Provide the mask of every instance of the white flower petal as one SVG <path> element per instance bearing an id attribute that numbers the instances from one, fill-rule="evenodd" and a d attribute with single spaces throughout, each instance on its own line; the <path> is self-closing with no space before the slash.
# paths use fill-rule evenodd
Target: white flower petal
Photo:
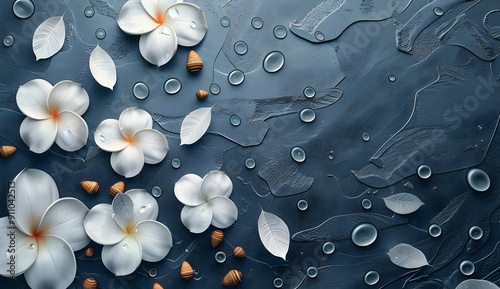
<path id="1" fill-rule="evenodd" d="M 199 7 L 190 3 L 178 3 L 171 6 L 167 11 L 165 15 L 168 19 L 167 23 L 172 27 L 176 35 L 178 45 L 190 47 L 199 43 L 205 36 L 207 29 L 207 24 L 205 16 Z M 176 13 L 170 12 L 173 8 L 178 12 Z"/>
<path id="2" fill-rule="evenodd" d="M 38 242 L 38 255 L 34 263 L 24 274 L 27 283 L 31 288 L 50 289 L 66 289 L 73 281 L 76 274 L 76 260 L 70 245 L 60 238 L 53 236 L 44 236 L 42 240 Z"/>
<path id="3" fill-rule="evenodd" d="M 111 205 L 114 213 L 115 213 L 115 219 L 119 226 L 126 232 L 130 233 L 135 226 L 135 223 L 133 226 L 131 221 L 133 216 L 134 204 L 132 200 L 128 195 L 124 194 L 117 194 L 114 198 Z"/>
<path id="4" fill-rule="evenodd" d="M 119 121 L 114 119 L 107 119 L 102 121 L 96 129 L 94 134 L 94 138 L 95 142 L 102 150 L 110 152 L 115 152 L 123 150 L 128 144 L 124 139 L 120 131 Z"/>
<path id="5" fill-rule="evenodd" d="M 110 162 L 113 169 L 119 174 L 127 178 L 133 177 L 139 174 L 142 169 L 144 165 L 144 156 L 142 150 L 138 146 L 130 145 L 121 151 L 112 153 Z"/>
<path id="6" fill-rule="evenodd" d="M 34 79 L 22 85 L 19 88 L 16 95 L 16 101 L 18 106 L 22 113 L 31 118 L 40 120 L 41 119 L 45 119 L 50 117 L 47 106 L 47 102 L 48 96 L 53 86 L 48 82 L 42 79 Z"/>
<path id="7" fill-rule="evenodd" d="M 102 260 L 106 268 L 117 276 L 122 276 L 127 275 L 133 273 L 137 269 L 141 262 L 142 258 L 142 251 L 141 244 L 133 237 L 129 236 L 117 244 L 108 246 L 104 246 L 102 252 Z"/>
<path id="8" fill-rule="evenodd" d="M 230 179 L 224 172 L 220 171 L 211 171 L 204 177 L 200 189 L 201 193 L 205 200 L 211 199 L 216 196 L 223 196 L 228 197 L 231 195 L 233 187 L 232 183 Z"/>
<path id="9" fill-rule="evenodd" d="M 155 198 L 150 195 L 149 193 L 142 189 L 133 189 L 128 191 L 124 193 L 129 196 L 134 204 L 134 208 L 132 216 L 132 226 L 136 227 L 135 226 L 141 222 L 147 220 L 154 220 L 158 217 L 159 209 L 158 204 Z"/>
<path id="10" fill-rule="evenodd" d="M 46 211 L 42 218 L 37 230 L 39 234 L 56 236 L 64 240 L 69 244 L 73 251 L 79 250 L 85 247 L 90 241 L 83 226 L 83 221 L 89 210 L 86 205 L 79 200 L 74 198 L 61 198 L 53 203 Z"/>
<path id="11" fill-rule="evenodd" d="M 141 0 L 129 0 L 123 5 L 121 9 L 118 17 L 117 22 L 122 31 L 129 34 L 135 35 L 139 35 L 147 33 L 155 29 L 159 24 L 152 18 L 149 15 L 144 9 L 142 5 Z"/>
<path id="12" fill-rule="evenodd" d="M 56 84 L 53 88 L 48 97 L 48 107 L 49 111 L 56 111 L 58 112 L 67 110 L 72 111 L 80 115 L 84 114 L 87 110 L 90 102 L 89 97 L 85 89 L 78 83 L 69 80 L 65 80 Z"/>
<path id="13" fill-rule="evenodd" d="M 181 212 L 181 220 L 185 227 L 189 229 L 191 233 L 201 233 L 205 231 L 210 226 L 212 218 L 212 212 L 210 206 L 206 203 L 194 207 L 188 206 L 184 206 Z"/>
<path id="14" fill-rule="evenodd" d="M 212 212 L 212 220 L 211 224 L 221 229 L 226 228 L 230 226 L 237 220 L 238 214 L 238 210 L 236 206 L 233 201 L 226 197 L 220 196 L 212 198 L 207 202 L 211 208 Z"/>
<path id="15" fill-rule="evenodd" d="M 153 124 L 152 118 L 150 114 L 144 110 L 140 109 L 136 107 L 132 107 L 124 110 L 121 114 L 119 118 L 119 127 L 122 134 L 125 138 L 132 139 L 135 134 L 139 131 L 143 129 L 151 129 Z"/>
<path id="16" fill-rule="evenodd" d="M 198 175 L 192 174 L 186 174 L 177 181 L 174 186 L 174 193 L 176 197 L 179 201 L 185 205 L 192 206 L 196 206 L 200 205 L 205 202 L 200 192 L 200 188 L 202 180 Z"/>
<path id="17" fill-rule="evenodd" d="M 162 161 L 165 157 L 169 149 L 168 142 L 165 136 L 159 132 L 155 130 L 151 129 L 144 129 L 137 132 L 134 136 L 135 144 L 140 147 L 144 155 L 144 159 L 145 163 L 150 164 L 156 164 Z"/>
<path id="18" fill-rule="evenodd" d="M 84 228 L 89 237 L 95 242 L 102 245 L 110 245 L 115 244 L 119 242 L 124 239 L 127 235 L 119 226 L 116 221 L 114 217 L 114 213 L 110 204 L 98 204 L 91 209 L 88 213 L 83 221 Z"/>
<path id="19" fill-rule="evenodd" d="M 24 233 L 28 235 L 33 235 L 47 208 L 55 201 L 59 198 L 58 189 L 52 177 L 43 171 L 36 169 L 25 169 L 18 174 L 14 179 L 15 189 L 15 210 L 14 214 L 16 226 L 19 229 Z"/>
<path id="20" fill-rule="evenodd" d="M 144 9 L 152 18 L 156 20 L 156 22 L 162 22 L 163 16 L 165 12 L 168 7 L 177 2 L 174 0 L 142 0 L 141 2 Z"/>
<path id="21" fill-rule="evenodd" d="M 28 236 L 24 234 L 16 228 L 11 228 L 13 227 L 7 216 L 0 219 L 0 275 L 6 277 L 22 275 L 34 262 L 38 253 L 38 248 L 36 238 Z M 9 263 L 13 263 L 14 268 L 11 267 Z M 29 246 L 34 243 L 34 246 Z M 11 256 L 13 256 L 13 260 Z"/>
<path id="22" fill-rule="evenodd" d="M 62 149 L 66 151 L 71 152 L 76 151 L 82 148 L 87 142 L 89 132 L 88 127 L 85 121 L 82 117 L 75 113 L 71 111 L 63 111 L 58 115 L 57 126 L 57 133 L 55 141 L 58 146 Z"/>
<path id="23" fill-rule="evenodd" d="M 35 153 L 42 153 L 48 150 L 53 144 L 56 138 L 57 131 L 57 127 L 56 122 L 51 119 L 41 120 L 35 120 L 28 117 L 23 120 L 20 126 L 20 135 L 22 139 L 29 148 Z"/>
<path id="24" fill-rule="evenodd" d="M 167 63 L 175 54 L 177 50 L 177 38 L 173 28 L 166 24 L 164 24 L 147 34 L 141 35 L 139 43 L 139 48 L 140 52 L 144 59 L 154 65 L 161 66 Z"/>
<path id="25" fill-rule="evenodd" d="M 138 224 L 134 230 L 135 235 L 142 247 L 142 259 L 149 262 L 157 262 L 161 260 L 166 257 L 172 246 L 172 236 L 169 229 L 164 225 L 156 221 L 147 220 Z"/>

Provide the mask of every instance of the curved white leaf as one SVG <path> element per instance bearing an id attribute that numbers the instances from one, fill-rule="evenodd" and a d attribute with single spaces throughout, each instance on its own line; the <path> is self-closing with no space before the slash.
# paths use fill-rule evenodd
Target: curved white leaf
<path id="1" fill-rule="evenodd" d="M 486 280 L 474 279 L 467 279 L 469 280 L 465 280 L 459 284 L 456 288 L 457 289 L 500 289 L 498 286 L 491 282 Z"/>
<path id="2" fill-rule="evenodd" d="M 418 208 L 424 204 L 418 197 L 412 194 L 408 193 L 401 193 L 395 194 L 390 196 L 383 199 L 387 207 L 392 211 L 398 214 L 409 214 L 415 212 Z"/>
<path id="3" fill-rule="evenodd" d="M 428 265 L 428 262 L 425 256 L 421 251 L 414 247 L 408 244 L 400 243 L 391 249 L 387 254 L 390 258 L 393 263 L 398 266 L 409 269 L 419 268 L 423 266 Z"/>
<path id="4" fill-rule="evenodd" d="M 134 204 L 130 196 L 123 194 L 117 194 L 113 200 L 112 205 L 113 211 L 115 214 L 115 219 L 119 225 L 123 230 L 127 231 L 129 225 L 133 217 Z"/>
<path id="5" fill-rule="evenodd" d="M 47 19 L 37 27 L 34 34 L 32 43 L 33 51 L 36 57 L 36 60 L 49 58 L 58 52 L 62 47 L 64 43 L 65 37 L 65 26 L 63 16 L 56 16 Z"/>
<path id="6" fill-rule="evenodd" d="M 95 49 L 91 52 L 89 63 L 89 67 L 93 77 L 99 84 L 112 90 L 116 82 L 117 78 L 116 67 L 112 59 L 107 52 L 97 45 Z"/>
<path id="7" fill-rule="evenodd" d="M 258 229 L 260 238 L 263 244 L 268 251 L 275 256 L 283 258 L 286 262 L 286 255 L 289 249 L 290 237 L 289 229 L 282 219 L 275 215 L 264 211 L 262 211 L 259 217 L 258 222 Z"/>
<path id="8" fill-rule="evenodd" d="M 181 145 L 192 144 L 199 140 L 204 134 L 207 130 L 210 124 L 211 120 L 211 107 L 206 108 L 200 108 L 189 113 L 184 119 L 182 123 L 180 131 Z"/>

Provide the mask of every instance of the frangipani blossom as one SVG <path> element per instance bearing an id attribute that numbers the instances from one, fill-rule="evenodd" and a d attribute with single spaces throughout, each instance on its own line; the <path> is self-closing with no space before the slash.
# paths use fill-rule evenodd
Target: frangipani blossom
<path id="1" fill-rule="evenodd" d="M 42 79 L 34 79 L 20 86 L 17 92 L 16 99 L 17 104 L 22 113 L 27 116 L 20 126 L 20 134 L 22 139 L 30 148 L 30 150 L 36 153 L 42 153 L 48 150 L 52 146 L 55 141 L 60 148 L 70 152 L 78 150 L 86 144 L 88 136 L 88 128 L 86 123 L 81 116 L 87 111 L 89 104 L 89 97 L 85 89 L 79 84 L 75 82 L 67 80 L 62 81 L 53 86 L 48 82 Z"/>
<path id="2" fill-rule="evenodd" d="M 122 31 L 134 35 L 141 35 L 139 45 L 140 52 L 144 59 L 153 64 L 159 66 L 166 64 L 175 54 L 177 50 L 177 45 L 189 47 L 196 45 L 204 38 L 207 30 L 207 25 L 205 17 L 203 13 L 198 6 L 190 3 L 179 3 L 183 0 L 178 1 L 174 0 L 129 0 L 122 7 L 117 20 L 118 24 Z"/>
<path id="3" fill-rule="evenodd" d="M 116 195 L 111 205 L 105 204 L 99 204 L 91 209 L 83 222 L 86 232 L 92 240 L 104 246 L 102 252 L 102 259 L 106 268 L 118 276 L 127 275 L 135 271 L 143 260 L 150 262 L 156 262 L 165 258 L 172 246 L 172 237 L 168 227 L 156 221 L 158 214 L 158 205 L 155 199 L 144 190 L 134 189 L 121 194 Z"/>
<path id="4" fill-rule="evenodd" d="M 237 220 L 238 214 L 238 210 L 235 204 L 229 198 L 232 192 L 233 186 L 231 180 L 224 172 L 218 171 L 210 171 L 203 179 L 195 174 L 187 174 L 182 177 L 175 183 L 174 190 L 175 195 L 179 201 L 185 205 L 181 212 L 181 222 L 193 233 L 203 233 L 211 224 L 219 228 L 226 228 L 230 226 Z"/>
<path id="5" fill-rule="evenodd" d="M 84 230 L 83 221 L 89 210 L 82 202 L 74 198 L 59 198 L 58 190 L 54 181 L 47 173 L 36 169 L 25 169 L 17 175 L 10 187 L 8 202 L 9 217 L 0 218 L 0 275 L 8 277 L 24 274 L 27 284 L 33 289 L 63 289 L 68 287 L 74 280 L 76 273 L 76 260 L 73 252 L 84 248 L 90 241 Z"/>
<path id="6" fill-rule="evenodd" d="M 145 163 L 150 164 L 156 164 L 162 161 L 165 157 L 169 149 L 167 140 L 164 135 L 156 130 L 152 129 L 152 119 L 150 113 L 138 108 L 127 108 L 120 115 L 119 120 L 111 119 L 107 119 L 101 122 L 94 133 L 94 138 L 97 145 L 104 151 L 112 152 L 111 159 L 111 165 L 115 172 L 128 178 L 133 177 L 140 173 Z"/>

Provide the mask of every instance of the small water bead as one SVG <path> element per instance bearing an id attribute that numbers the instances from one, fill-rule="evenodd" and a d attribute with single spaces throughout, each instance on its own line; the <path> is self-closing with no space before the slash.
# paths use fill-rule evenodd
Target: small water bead
<path id="1" fill-rule="evenodd" d="M 395 82 L 396 80 L 396 76 L 393 74 L 389 74 L 388 78 L 390 82 Z"/>
<path id="2" fill-rule="evenodd" d="M 297 202 L 297 207 L 300 211 L 304 211 L 308 209 L 308 202 L 306 200 L 302 199 Z"/>
<path id="3" fill-rule="evenodd" d="M 329 154 L 328 157 L 329 160 L 333 160 L 334 158 L 335 157 L 331 154 Z"/>
<path id="4" fill-rule="evenodd" d="M 175 169 L 176 169 L 180 168 L 182 164 L 181 160 L 177 157 L 174 157 L 171 162 L 172 167 Z"/>
<path id="5" fill-rule="evenodd" d="M 367 132 L 363 132 L 361 136 L 362 140 L 366 142 L 368 142 L 370 139 L 371 138 L 369 133 Z"/>
<path id="6" fill-rule="evenodd" d="M 160 186 L 155 185 L 155 186 L 152 187 L 151 193 L 153 196 L 157 198 L 161 196 L 162 194 L 162 190 Z"/>
<path id="7" fill-rule="evenodd" d="M 280 25 L 278 25 L 274 27 L 273 32 L 274 36 L 279 39 L 284 39 L 287 35 L 287 30 L 284 26 Z"/>
<path id="8" fill-rule="evenodd" d="M 230 121 L 231 125 L 235 126 L 235 127 L 240 125 L 241 124 L 241 120 L 237 115 L 233 115 L 230 117 Z"/>
<path id="9" fill-rule="evenodd" d="M 195 270 L 194 273 L 194 280 L 198 281 L 202 279 L 202 275 L 199 271 Z"/>
<path id="10" fill-rule="evenodd" d="M 291 155 L 292 159 L 296 161 L 297 162 L 301 163 L 305 161 L 306 160 L 306 156 L 305 152 L 302 148 L 298 147 L 293 147 L 291 150 Z"/>
<path id="11" fill-rule="evenodd" d="M 177 8 L 173 7 L 173 8 L 168 9 L 168 15 L 173 19 L 177 18 L 178 16 L 179 18 L 179 12 Z"/>
<path id="12" fill-rule="evenodd" d="M 106 36 L 106 31 L 102 28 L 98 28 L 95 33 L 96 38 L 100 40 L 104 39 Z"/>
<path id="13" fill-rule="evenodd" d="M 182 86 L 180 81 L 176 78 L 170 78 L 166 80 L 164 84 L 164 91 L 168 94 L 172 95 L 177 93 L 181 90 Z"/>
<path id="14" fill-rule="evenodd" d="M 273 282 L 273 286 L 276 288 L 281 288 L 283 285 L 284 284 L 283 279 L 282 279 L 278 277 L 274 279 Z"/>
<path id="15" fill-rule="evenodd" d="M 210 92 L 214 95 L 218 95 L 220 93 L 221 89 L 219 85 L 215 83 L 212 83 L 209 88 Z"/>
<path id="16" fill-rule="evenodd" d="M 444 13 L 443 9 L 440 7 L 435 7 L 433 10 L 434 14 L 437 16 L 442 16 Z"/>
<path id="17" fill-rule="evenodd" d="M 245 160 L 245 167 L 248 169 L 254 169 L 256 165 L 256 161 L 252 158 L 250 157 Z"/>
<path id="18" fill-rule="evenodd" d="M 190 27 L 193 29 L 195 29 L 197 26 L 195 21 L 191 21 L 190 23 Z"/>
<path id="19" fill-rule="evenodd" d="M 133 95 L 138 99 L 142 99 L 140 100 L 147 98 L 149 94 L 149 87 L 143 82 L 137 82 L 133 87 Z"/>
<path id="20" fill-rule="evenodd" d="M 35 8 L 34 3 L 30 0 L 17 0 L 13 3 L 12 10 L 13 8 L 13 13 L 19 18 L 24 19 L 28 18 L 33 15 Z"/>
<path id="21" fill-rule="evenodd" d="M 3 39 L 3 45 L 6 47 L 10 47 L 14 44 L 15 40 L 13 36 L 11 35 L 6 35 Z"/>
<path id="22" fill-rule="evenodd" d="M 375 226 L 369 223 L 364 223 L 355 227 L 351 234 L 351 239 L 354 244 L 358 246 L 363 247 L 371 245 L 376 239 L 378 234 L 377 230 Z"/>
<path id="23" fill-rule="evenodd" d="M 104 135 L 100 135 L 99 137 L 99 141 L 101 142 L 105 142 L 106 140 L 105 136 Z"/>
<path id="24" fill-rule="evenodd" d="M 469 260 L 463 260 L 459 265 L 459 269 L 462 274 L 466 276 L 469 276 L 473 274 L 475 270 L 475 266 L 474 263 Z"/>
<path id="25" fill-rule="evenodd" d="M 310 109 L 303 109 L 300 113 L 300 118 L 303 122 L 308 123 L 309 123 L 315 120 L 316 116 L 314 110 Z"/>
<path id="26" fill-rule="evenodd" d="M 430 166 L 423 164 L 418 167 L 417 172 L 418 176 L 422 179 L 427 179 L 431 176 L 432 172 Z"/>
<path id="27" fill-rule="evenodd" d="M 367 210 L 370 209 L 371 209 L 372 205 L 372 204 L 371 200 L 370 200 L 366 198 L 362 200 L 361 203 L 362 207 Z"/>
<path id="28" fill-rule="evenodd" d="M 314 88 L 310 86 L 309 86 L 304 89 L 303 93 L 306 98 L 313 98 L 315 96 L 316 92 Z"/>
<path id="29" fill-rule="evenodd" d="M 470 238 L 474 240 L 478 240 L 482 238 L 483 234 L 483 230 L 478 226 L 471 226 L 469 230 L 469 234 Z"/>
<path id="30" fill-rule="evenodd" d="M 310 267 L 308 267 L 306 272 L 308 276 L 308 277 L 313 278 L 315 278 L 318 274 L 318 269 L 316 267 L 312 266 Z"/>
<path id="31" fill-rule="evenodd" d="M 230 20 L 227 16 L 223 16 L 220 20 L 220 22 L 221 26 L 226 27 L 230 26 Z"/>
<path id="32" fill-rule="evenodd" d="M 377 284 L 380 279 L 380 277 L 379 272 L 371 270 L 373 271 L 368 271 L 364 276 L 364 281 L 366 284 L 371 286 Z"/>
<path id="33" fill-rule="evenodd" d="M 270 73 L 274 73 L 278 71 L 282 68 L 285 63 L 285 58 L 283 54 L 278 51 L 274 51 L 270 53 L 264 58 L 263 65 L 263 67 L 265 71 Z"/>
<path id="34" fill-rule="evenodd" d="M 226 254 L 222 251 L 220 251 L 215 254 L 215 260 L 219 263 L 224 263 L 226 260 Z"/>
<path id="35" fill-rule="evenodd" d="M 441 227 L 437 224 L 431 224 L 428 229 L 428 231 L 429 235 L 435 238 L 439 237 L 441 235 L 442 231 Z"/>
<path id="36" fill-rule="evenodd" d="M 93 17 L 95 13 L 95 9 L 93 7 L 89 6 L 87 7 L 86 7 L 84 11 L 84 15 L 88 18 L 89 18 Z"/>
<path id="37" fill-rule="evenodd" d="M 72 131 L 68 129 L 64 129 L 62 133 L 62 139 L 64 144 L 68 146 L 73 146 L 75 142 L 75 138 Z"/>
<path id="38" fill-rule="evenodd" d="M 248 49 L 248 48 L 247 44 L 243 41 L 237 41 L 234 45 L 234 49 L 235 53 L 239 55 L 243 55 L 247 53 Z"/>
<path id="39" fill-rule="evenodd" d="M 151 268 L 148 273 L 150 277 L 154 278 L 155 277 L 158 275 L 158 272 L 156 268 Z"/>
<path id="40" fill-rule="evenodd" d="M 232 71 L 231 71 L 228 76 L 228 81 L 230 84 L 235 86 L 239 85 L 244 81 L 245 77 L 244 73 L 240 70 L 236 69 Z"/>
<path id="41" fill-rule="evenodd" d="M 490 179 L 488 175 L 485 171 L 482 170 L 477 168 L 473 168 L 467 172 L 467 181 L 470 187 L 475 190 L 481 192 L 483 192 L 489 189 L 490 185 Z"/>
<path id="42" fill-rule="evenodd" d="M 331 242 L 325 242 L 322 247 L 323 252 L 328 255 L 332 254 L 335 250 L 335 244 Z"/>
<path id="43" fill-rule="evenodd" d="M 262 28 L 264 24 L 262 19 L 259 17 L 254 17 L 251 21 L 251 23 L 252 27 L 256 29 L 260 29 Z"/>
<path id="44" fill-rule="evenodd" d="M 316 31 L 314 35 L 317 40 L 322 41 L 326 38 L 325 37 L 324 34 L 320 31 Z"/>

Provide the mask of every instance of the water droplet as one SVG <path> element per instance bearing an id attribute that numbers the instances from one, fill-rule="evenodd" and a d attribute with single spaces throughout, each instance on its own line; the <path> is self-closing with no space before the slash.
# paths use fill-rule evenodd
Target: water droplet
<path id="1" fill-rule="evenodd" d="M 364 282 L 368 285 L 373 285 L 377 284 L 380 278 L 379 272 L 371 270 L 373 271 L 368 271 L 364 276 Z"/>
<path id="2" fill-rule="evenodd" d="M 302 148 L 298 147 L 293 147 L 291 150 L 291 155 L 292 159 L 293 159 L 297 162 L 301 163 L 305 161 L 306 160 L 306 156 L 305 152 Z"/>
<path id="3" fill-rule="evenodd" d="M 68 146 L 73 146 L 75 143 L 75 138 L 72 131 L 69 129 L 64 129 L 62 133 L 62 139 L 64 144 Z"/>
<path id="4" fill-rule="evenodd" d="M 466 276 L 469 276 L 473 274 L 475 270 L 475 266 L 474 263 L 469 260 L 463 260 L 459 265 L 459 269 L 462 274 Z"/>
<path id="5" fill-rule="evenodd" d="M 122 244 L 122 249 L 123 251 L 128 250 L 129 247 L 128 244 L 124 244 L 123 246 Z"/>
<path id="6" fill-rule="evenodd" d="M 370 134 L 367 132 L 363 132 L 361 136 L 361 137 L 363 141 L 368 142 L 370 139 Z"/>
<path id="7" fill-rule="evenodd" d="M 190 27 L 193 29 L 197 28 L 195 27 L 197 26 L 195 21 L 191 21 L 190 23 Z"/>
<path id="8" fill-rule="evenodd" d="M 309 86 L 304 89 L 303 93 L 306 98 L 310 98 L 309 99 L 314 97 L 316 93 L 315 89 L 312 87 Z"/>
<path id="9" fill-rule="evenodd" d="M 390 82 L 392 82 L 396 81 L 396 76 L 393 74 L 389 74 L 388 78 Z"/>
<path id="10" fill-rule="evenodd" d="M 263 67 L 265 71 L 270 73 L 274 73 L 280 70 L 283 66 L 285 62 L 285 60 L 284 56 L 281 52 L 277 51 L 276 51 L 269 53 L 264 59 L 263 63 Z"/>
<path id="11" fill-rule="evenodd" d="M 473 168 L 467 172 L 467 181 L 470 187 L 475 190 L 481 192 L 483 192 L 489 189 L 490 185 L 490 179 L 488 175 L 485 171 L 482 170 L 477 168 Z"/>
<path id="12" fill-rule="evenodd" d="M 303 122 L 308 123 L 309 123 L 315 120 L 316 116 L 314 110 L 310 109 L 306 108 L 308 109 L 303 109 L 300 113 L 300 118 Z"/>
<path id="13" fill-rule="evenodd" d="M 184 250 L 187 254 L 189 251 L 189 249 L 187 248 Z"/>
<path id="14" fill-rule="evenodd" d="M 243 41 L 237 41 L 234 45 L 234 49 L 235 53 L 239 55 L 243 55 L 247 53 L 248 49 L 248 48 L 247 44 Z"/>
<path id="15" fill-rule="evenodd" d="M 35 245 L 34 244 L 30 244 L 28 248 L 29 249 L 35 249 Z"/>
<path id="16" fill-rule="evenodd" d="M 320 41 L 323 41 L 325 38 L 324 34 L 320 31 L 316 31 L 315 34 L 314 33 L 316 39 Z"/>
<path id="17" fill-rule="evenodd" d="M 332 254 L 335 250 L 335 244 L 331 242 L 325 242 L 322 247 L 322 249 L 324 253 L 329 255 Z"/>
<path id="18" fill-rule="evenodd" d="M 10 47 L 14 44 L 15 40 L 13 36 L 11 35 L 6 35 L 3 39 L 3 45 L 6 47 Z"/>
<path id="19" fill-rule="evenodd" d="M 34 3 L 30 0 L 17 0 L 13 3 L 12 10 L 13 8 L 13 13 L 19 18 L 24 19 L 28 18 L 33 15 L 35 8 Z"/>
<path id="20" fill-rule="evenodd" d="M 105 142 L 106 140 L 105 136 L 101 134 L 99 137 L 99 141 L 101 142 Z"/>
<path id="21" fill-rule="evenodd" d="M 278 25 L 274 27 L 273 32 L 274 36 L 279 39 L 284 39 L 287 35 L 287 30 L 284 26 L 280 25 Z"/>
<path id="22" fill-rule="evenodd" d="M 334 158 L 335 157 L 331 154 L 329 154 L 328 157 L 329 160 L 333 160 Z"/>
<path id="23" fill-rule="evenodd" d="M 418 167 L 417 172 L 418 176 L 422 179 L 427 179 L 431 176 L 432 172 L 430 166 L 423 164 Z"/>
<path id="24" fill-rule="evenodd" d="M 143 82 L 137 82 L 133 87 L 133 95 L 138 99 L 145 99 L 149 94 L 149 87 Z"/>
<path id="25" fill-rule="evenodd" d="M 235 127 L 240 125 L 241 123 L 241 119 L 237 115 L 233 115 L 230 117 L 230 121 L 231 125 L 235 126 Z"/>
<path id="26" fill-rule="evenodd" d="M 212 83 L 209 88 L 210 92 L 214 95 L 218 95 L 219 94 L 221 90 L 219 85 L 215 83 Z"/>
<path id="27" fill-rule="evenodd" d="M 219 263 L 224 263 L 226 260 L 226 254 L 222 251 L 218 251 L 215 255 L 215 260 Z"/>
<path id="28" fill-rule="evenodd" d="M 88 18 L 90 18 L 94 16 L 95 12 L 94 8 L 90 6 L 86 7 L 84 11 L 84 15 Z"/>
<path id="29" fill-rule="evenodd" d="M 276 288 L 281 288 L 283 285 L 284 284 L 283 279 L 282 279 L 278 277 L 274 279 L 273 282 L 273 286 Z"/>
<path id="30" fill-rule="evenodd" d="M 230 20 L 227 16 L 223 16 L 220 20 L 220 22 L 221 26 L 226 27 L 228 27 L 230 24 Z"/>
<path id="31" fill-rule="evenodd" d="M 178 93 L 181 89 L 182 86 L 180 81 L 178 79 L 174 78 L 170 78 L 166 80 L 164 84 L 164 91 L 168 94 L 172 95 Z"/>
<path id="32" fill-rule="evenodd" d="M 371 200 L 370 200 L 366 198 L 362 200 L 361 203 L 362 207 L 367 210 L 370 209 L 371 209 L 372 205 L 372 204 Z"/>
<path id="33" fill-rule="evenodd" d="M 429 235 L 435 238 L 439 237 L 441 235 L 442 231 L 441 227 L 437 224 L 431 224 L 428 229 L 428 231 Z"/>
<path id="34" fill-rule="evenodd" d="M 254 169 L 256 165 L 256 161 L 252 158 L 250 157 L 245 160 L 245 167 L 248 169 Z"/>
<path id="35" fill-rule="evenodd" d="M 179 11 L 174 7 L 169 9 L 168 10 L 168 15 L 173 19 L 174 19 L 178 17 L 179 17 Z"/>
<path id="36" fill-rule="evenodd" d="M 260 29 L 262 28 L 264 23 L 263 24 L 263 20 L 259 17 L 254 17 L 251 21 L 251 23 L 252 27 L 256 29 Z"/>
<path id="37" fill-rule="evenodd" d="M 230 84 L 235 86 L 239 85 L 244 81 L 245 77 L 244 73 L 240 70 L 236 69 L 232 71 L 231 71 L 228 76 L 228 81 Z"/>
<path id="38" fill-rule="evenodd" d="M 355 227 L 351 234 L 351 239 L 354 244 L 358 246 L 363 247 L 371 245 L 376 239 L 378 234 L 377 230 L 375 226 L 369 223 L 364 223 Z"/>
<path id="39" fill-rule="evenodd" d="M 308 209 L 308 202 L 306 200 L 302 199 L 297 202 L 297 207 L 300 211 L 304 211 Z"/>
<path id="40" fill-rule="evenodd" d="M 176 157 L 172 159 L 171 164 L 173 168 L 177 169 L 181 167 L 182 163 L 180 159 Z"/>
<path id="41" fill-rule="evenodd" d="M 151 193 L 153 196 L 157 198 L 161 196 L 162 194 L 162 190 L 160 186 L 155 185 L 155 186 L 152 187 Z"/>
<path id="42" fill-rule="evenodd" d="M 111 214 L 111 218 L 115 218 L 116 214 L 114 212 Z"/>
<path id="43" fill-rule="evenodd" d="M 306 272 L 308 276 L 308 277 L 313 278 L 314 278 L 318 275 L 318 271 L 316 267 L 312 266 L 310 267 L 308 267 Z"/>
<path id="44" fill-rule="evenodd" d="M 141 214 L 145 212 L 147 208 L 146 206 L 141 206 L 140 210 L 139 208 L 139 213 Z"/>
<path id="45" fill-rule="evenodd" d="M 102 28 L 98 28 L 95 33 L 96 38 L 100 40 L 104 39 L 106 36 L 106 31 Z"/>
<path id="46" fill-rule="evenodd" d="M 478 226 L 471 226 L 469 230 L 469 234 L 470 238 L 474 240 L 478 240 L 482 238 L 483 234 L 483 230 Z"/>
<path id="47" fill-rule="evenodd" d="M 157 276 L 158 272 L 156 268 L 151 268 L 148 273 L 149 273 L 149 276 L 153 278 Z"/>
<path id="48" fill-rule="evenodd" d="M 444 13 L 443 9 L 440 7 L 435 7 L 433 10 L 434 14 L 437 16 L 442 16 Z"/>

